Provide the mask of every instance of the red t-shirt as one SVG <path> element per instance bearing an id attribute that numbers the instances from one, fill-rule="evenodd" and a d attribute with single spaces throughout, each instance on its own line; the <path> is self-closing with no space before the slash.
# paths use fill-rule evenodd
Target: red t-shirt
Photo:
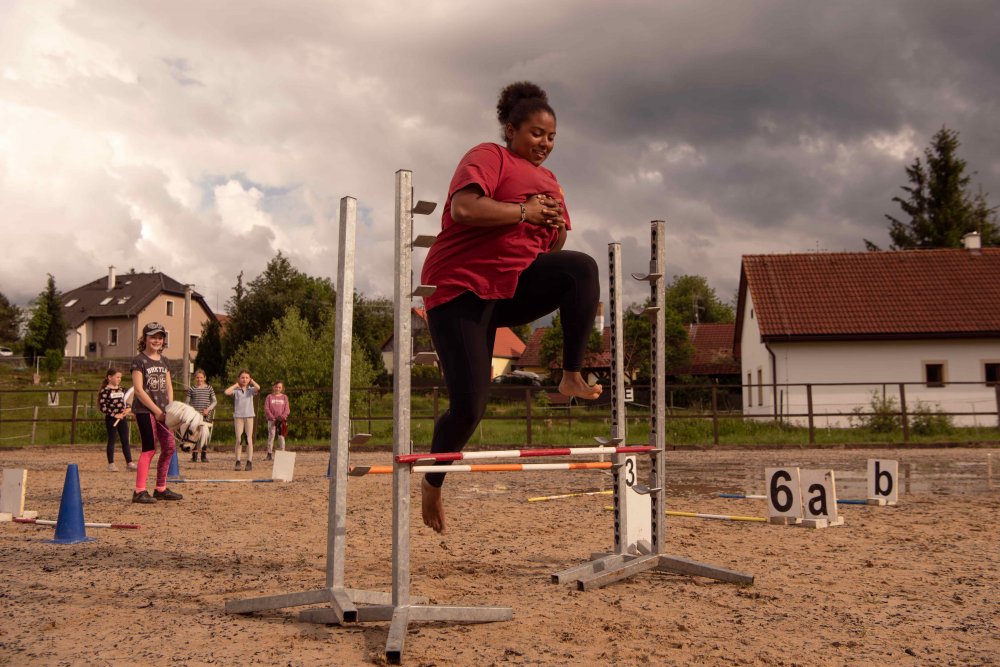
<path id="1" fill-rule="evenodd" d="M 567 230 L 570 224 L 562 189 L 553 173 L 544 167 L 537 166 L 494 143 L 483 143 L 473 148 L 463 157 L 452 179 L 442 217 L 442 230 L 427 255 L 421 275 L 421 283 L 438 287 L 432 295 L 424 298 L 425 308 L 430 309 L 447 302 L 469 290 L 484 299 L 510 299 L 515 292 L 519 276 L 539 255 L 551 249 L 558 239 L 559 230 L 526 223 L 487 227 L 472 226 L 455 222 L 451 215 L 451 198 L 458 191 L 472 184 L 479 185 L 487 197 L 502 202 L 520 203 L 537 194 L 546 194 L 561 201 Z"/>

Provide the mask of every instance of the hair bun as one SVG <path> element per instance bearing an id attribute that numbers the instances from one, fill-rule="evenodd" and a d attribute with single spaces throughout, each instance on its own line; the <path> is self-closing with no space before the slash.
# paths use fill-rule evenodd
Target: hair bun
<path id="1" fill-rule="evenodd" d="M 520 81 L 508 85 L 502 89 L 497 104 L 497 117 L 501 127 L 501 137 L 506 138 L 505 129 L 508 124 L 517 127 L 535 112 L 544 111 L 550 114 L 555 118 L 555 114 L 548 101 L 548 97 L 545 91 L 538 85 L 528 81 Z"/>

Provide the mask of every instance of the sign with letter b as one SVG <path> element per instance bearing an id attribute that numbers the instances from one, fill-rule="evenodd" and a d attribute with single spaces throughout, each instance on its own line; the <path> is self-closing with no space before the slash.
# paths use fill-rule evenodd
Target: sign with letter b
<path id="1" fill-rule="evenodd" d="M 867 498 L 868 504 L 887 505 L 896 505 L 898 501 L 898 461 L 890 460 L 868 459 L 867 481 L 868 487 Z"/>

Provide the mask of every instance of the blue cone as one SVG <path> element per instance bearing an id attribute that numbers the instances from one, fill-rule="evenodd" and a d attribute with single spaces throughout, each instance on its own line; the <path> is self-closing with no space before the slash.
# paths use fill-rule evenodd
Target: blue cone
<path id="1" fill-rule="evenodd" d="M 181 478 L 179 467 L 179 461 L 177 451 L 175 448 L 170 462 L 167 476 L 168 480 L 177 480 Z"/>
<path id="2" fill-rule="evenodd" d="M 78 468 L 77 464 L 70 464 L 67 469 L 54 538 L 51 542 L 59 544 L 70 544 L 94 540 L 86 535 Z"/>

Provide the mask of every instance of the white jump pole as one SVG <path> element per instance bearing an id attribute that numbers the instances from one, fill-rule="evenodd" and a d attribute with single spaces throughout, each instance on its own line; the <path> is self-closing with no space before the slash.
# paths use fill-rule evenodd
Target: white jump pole
<path id="1" fill-rule="evenodd" d="M 665 253 L 663 247 L 665 225 L 664 221 L 651 221 L 651 254 L 649 274 L 633 275 L 634 279 L 649 282 L 651 293 L 650 305 L 644 313 L 651 318 L 651 387 L 650 454 L 652 458 L 649 485 L 636 484 L 634 463 L 630 467 L 627 457 L 616 455 L 617 472 L 614 490 L 615 532 L 614 552 L 608 554 L 593 554 L 592 561 L 552 575 L 553 584 L 574 581 L 580 591 L 604 586 L 650 570 L 705 577 L 728 582 L 750 584 L 755 580 L 753 576 L 664 554 L 665 502 L 665 394 L 663 384 L 665 377 L 665 272 Z M 609 280 L 612 317 L 612 436 L 624 438 L 625 410 L 623 397 L 622 348 L 618 335 L 622 330 L 620 245 L 609 244 Z M 641 509 L 648 512 L 649 542 L 643 545 L 635 526 Z M 643 506 L 636 499 L 645 495 L 649 501 Z"/>
<path id="2" fill-rule="evenodd" d="M 426 461 L 446 461 L 492 459 L 520 458 L 562 456 L 601 455 L 606 455 L 630 453 L 649 453 L 653 448 L 649 446 L 633 446 L 611 447 L 599 446 L 601 447 L 586 447 L 564 448 L 483 451 L 454 452 L 450 453 L 421 453 L 397 456 L 393 458 L 399 463 L 416 463 Z"/>
<path id="3" fill-rule="evenodd" d="M 413 604 L 410 594 L 409 528 L 411 471 L 409 465 L 397 462 L 395 458 L 412 454 L 410 431 L 411 386 L 410 379 L 414 358 L 412 346 L 411 315 L 413 297 L 432 294 L 435 286 L 419 285 L 415 291 L 412 285 L 412 247 L 429 247 L 434 238 L 425 236 L 413 238 L 413 213 L 429 214 L 434 206 L 423 202 L 413 203 L 412 171 L 402 170 L 396 172 L 396 228 L 395 251 L 397 279 L 394 291 L 395 314 L 393 360 L 394 405 L 393 474 L 393 546 L 392 551 L 393 579 L 392 602 L 393 612 L 385 649 L 387 661 L 396 664 L 400 662 L 409 623 L 413 621 L 467 623 L 491 622 L 509 620 L 513 617 L 513 609 L 506 607 L 472 607 Z"/>
<path id="4" fill-rule="evenodd" d="M 227 600 L 225 606 L 226 613 L 241 614 L 313 604 L 327 604 L 325 608 L 307 610 L 299 614 L 300 620 L 323 623 L 343 623 L 368 620 L 387 620 L 391 617 L 390 594 L 345 588 L 344 569 L 346 534 L 346 511 L 348 459 L 351 350 L 353 306 L 355 237 L 357 202 L 353 197 L 343 197 L 340 206 L 340 232 L 338 256 L 338 288 L 335 331 L 330 456 L 332 463 L 329 487 L 326 578 L 324 588 L 239 600 Z M 373 605 L 359 609 L 356 604 Z"/>

